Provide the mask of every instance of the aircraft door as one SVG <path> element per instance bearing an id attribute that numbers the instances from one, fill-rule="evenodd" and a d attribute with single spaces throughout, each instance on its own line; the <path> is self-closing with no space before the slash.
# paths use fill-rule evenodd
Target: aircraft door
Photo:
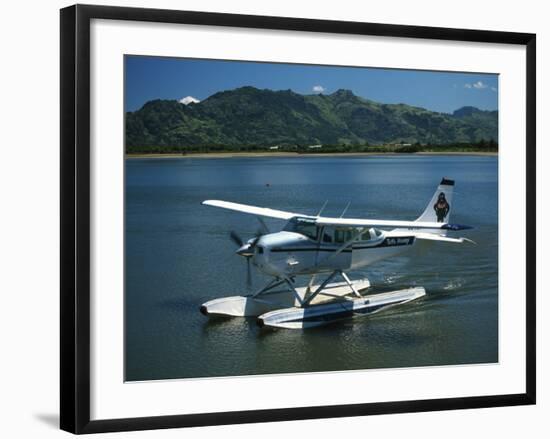
<path id="1" fill-rule="evenodd" d="M 324 227 L 321 231 L 319 243 L 319 250 L 317 253 L 317 263 L 320 268 L 325 269 L 336 270 L 334 269 L 346 270 L 350 268 L 352 260 L 352 251 L 351 246 L 338 253 L 337 252 L 344 244 L 352 238 L 354 232 L 350 229 L 341 229 L 330 227 Z"/>

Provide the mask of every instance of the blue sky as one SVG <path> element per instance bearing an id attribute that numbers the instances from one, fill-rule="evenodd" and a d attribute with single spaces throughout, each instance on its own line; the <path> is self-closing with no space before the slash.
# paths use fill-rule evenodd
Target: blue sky
<path id="1" fill-rule="evenodd" d="M 463 106 L 473 106 L 487 110 L 498 110 L 498 75 L 492 74 L 435 72 L 431 71 L 399 70 L 370 68 L 319 66 L 288 64 L 150 57 L 126 56 L 125 63 L 126 111 L 138 110 L 145 102 L 154 99 L 180 99 L 189 95 L 202 100 L 219 91 L 237 88 L 246 85 L 274 90 L 290 89 L 300 94 L 331 93 L 339 89 L 350 89 L 356 95 L 382 103 L 404 103 L 436 111 L 449 113 Z"/>

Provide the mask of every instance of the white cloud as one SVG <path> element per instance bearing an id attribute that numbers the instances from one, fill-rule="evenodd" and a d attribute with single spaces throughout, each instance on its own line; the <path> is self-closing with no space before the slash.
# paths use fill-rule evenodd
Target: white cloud
<path id="1" fill-rule="evenodd" d="M 479 80 L 479 81 L 472 83 L 468 83 L 464 84 L 464 87 L 468 89 L 472 89 L 473 88 L 479 90 L 484 89 L 488 87 L 488 85 Z"/>
<path id="2" fill-rule="evenodd" d="M 200 102 L 201 101 L 191 96 L 187 96 L 177 101 L 185 105 L 188 105 L 192 103 L 195 104 Z"/>
<path id="3" fill-rule="evenodd" d="M 323 86 L 319 85 L 315 85 L 314 87 L 313 85 L 312 91 L 315 93 L 322 93 L 326 90 Z"/>
<path id="4" fill-rule="evenodd" d="M 495 87 L 491 87 L 491 90 L 495 92 L 497 92 L 497 88 Z"/>

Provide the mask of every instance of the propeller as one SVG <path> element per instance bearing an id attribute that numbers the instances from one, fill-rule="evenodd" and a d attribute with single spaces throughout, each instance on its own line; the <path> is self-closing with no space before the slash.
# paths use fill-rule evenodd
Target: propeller
<path id="1" fill-rule="evenodd" d="M 240 236 L 234 231 L 231 231 L 230 234 L 230 238 L 238 247 L 242 247 L 244 243 L 244 242 Z"/>
<path id="2" fill-rule="evenodd" d="M 252 240 L 245 242 L 237 232 L 231 231 L 229 235 L 231 240 L 239 247 L 236 252 L 237 254 L 246 258 L 247 269 L 246 274 L 246 286 L 248 291 L 250 292 L 252 287 L 251 260 L 251 258 L 254 254 L 254 250 L 257 243 L 263 234 L 262 230 L 258 230 L 255 236 Z"/>
<path id="3" fill-rule="evenodd" d="M 247 257 L 246 262 L 247 266 L 246 279 L 246 287 L 248 292 L 251 292 L 252 286 L 251 264 L 251 258 L 249 257 Z"/>

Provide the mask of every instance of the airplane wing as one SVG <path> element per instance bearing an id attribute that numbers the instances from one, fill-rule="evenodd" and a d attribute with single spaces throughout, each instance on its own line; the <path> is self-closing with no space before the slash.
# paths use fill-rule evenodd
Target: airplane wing
<path id="1" fill-rule="evenodd" d="M 410 221 L 394 220 L 361 219 L 318 217 L 315 222 L 319 225 L 325 225 L 347 227 L 387 227 L 396 228 L 419 229 L 432 229 L 455 230 L 461 230 L 468 229 L 471 227 L 454 224 L 433 222 Z"/>
<path id="2" fill-rule="evenodd" d="M 471 227 L 454 224 L 430 222 L 391 220 L 363 219 L 334 218 L 328 217 L 319 217 L 260 207 L 218 200 L 204 200 L 202 204 L 259 216 L 288 220 L 294 217 L 311 218 L 318 225 L 324 226 L 357 227 L 363 228 L 370 227 L 389 227 L 394 228 L 425 229 L 461 230 L 468 229 Z"/>
<path id="3" fill-rule="evenodd" d="M 295 213 L 272 209 L 230 202 L 218 200 L 204 200 L 202 204 L 226 209 L 259 216 L 288 220 L 296 216 L 308 216 Z"/>

